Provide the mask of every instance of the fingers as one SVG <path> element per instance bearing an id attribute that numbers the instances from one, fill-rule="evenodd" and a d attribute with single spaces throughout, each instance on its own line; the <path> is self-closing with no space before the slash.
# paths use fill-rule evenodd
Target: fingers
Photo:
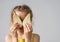
<path id="1" fill-rule="evenodd" d="M 24 27 L 24 32 L 32 32 L 32 26 L 28 24 L 25 24 Z"/>
<path id="2" fill-rule="evenodd" d="M 27 26 L 25 24 L 24 26 L 24 33 L 27 32 L 28 32 Z"/>
<path id="3" fill-rule="evenodd" d="M 26 26 L 28 30 L 28 31 L 32 31 L 32 26 L 28 24 L 26 24 Z"/>
<path id="4" fill-rule="evenodd" d="M 11 26 L 10 31 L 12 32 L 17 29 L 20 25 L 17 23 L 15 23 Z"/>

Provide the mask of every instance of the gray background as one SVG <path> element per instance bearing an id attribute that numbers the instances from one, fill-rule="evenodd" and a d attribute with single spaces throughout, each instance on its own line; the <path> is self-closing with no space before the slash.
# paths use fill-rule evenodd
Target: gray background
<path id="1" fill-rule="evenodd" d="M 39 34 L 40 36 L 40 41 L 43 42 L 60 42 L 60 0 L 0 0 L 0 42 L 5 42 L 4 38 L 6 34 L 10 33 L 9 32 L 9 28 L 10 24 L 9 21 L 10 23 L 10 16 L 11 10 L 12 10 L 14 6 L 19 5 L 25 4 L 29 6 L 32 10 L 34 16 L 33 19 L 33 27 L 34 31 L 32 32 Z"/>

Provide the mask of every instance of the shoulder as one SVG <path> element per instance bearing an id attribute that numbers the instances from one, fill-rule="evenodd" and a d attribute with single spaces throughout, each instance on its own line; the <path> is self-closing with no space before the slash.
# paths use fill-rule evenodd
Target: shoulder
<path id="1" fill-rule="evenodd" d="M 7 42 L 12 40 L 12 36 L 9 34 L 8 33 L 5 37 L 5 41 Z"/>
<path id="2" fill-rule="evenodd" d="M 34 41 L 36 42 L 40 42 L 40 35 L 38 34 L 34 34 Z"/>

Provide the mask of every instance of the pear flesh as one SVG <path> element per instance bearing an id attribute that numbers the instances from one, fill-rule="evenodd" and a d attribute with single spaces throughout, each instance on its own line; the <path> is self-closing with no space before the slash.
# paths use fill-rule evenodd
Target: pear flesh
<path id="1" fill-rule="evenodd" d="M 22 21 L 21 20 L 17 15 L 17 14 L 14 13 L 13 18 L 14 23 L 18 23 L 17 22 L 21 25 L 22 25 Z"/>
<path id="2" fill-rule="evenodd" d="M 27 15 L 22 22 L 21 19 L 17 16 L 18 15 L 14 13 L 13 18 L 14 22 L 16 23 L 17 22 L 21 25 L 23 26 L 24 25 L 27 23 L 31 25 L 32 25 L 31 18 L 30 16 L 32 15 L 29 13 Z"/>

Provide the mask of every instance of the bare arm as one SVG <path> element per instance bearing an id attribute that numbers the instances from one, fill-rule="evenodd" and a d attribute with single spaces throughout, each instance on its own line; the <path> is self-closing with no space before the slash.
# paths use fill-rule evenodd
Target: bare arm
<path id="1" fill-rule="evenodd" d="M 12 37 L 10 35 L 6 35 L 5 38 L 5 42 L 12 42 Z"/>
<path id="2" fill-rule="evenodd" d="M 5 38 L 5 42 L 17 42 L 17 38 L 15 37 L 10 36 L 12 35 L 6 35 Z"/>
<path id="3" fill-rule="evenodd" d="M 17 34 L 15 29 L 17 28 L 17 23 L 13 24 L 10 28 L 10 33 L 9 34 L 5 36 L 5 42 L 17 42 Z"/>

